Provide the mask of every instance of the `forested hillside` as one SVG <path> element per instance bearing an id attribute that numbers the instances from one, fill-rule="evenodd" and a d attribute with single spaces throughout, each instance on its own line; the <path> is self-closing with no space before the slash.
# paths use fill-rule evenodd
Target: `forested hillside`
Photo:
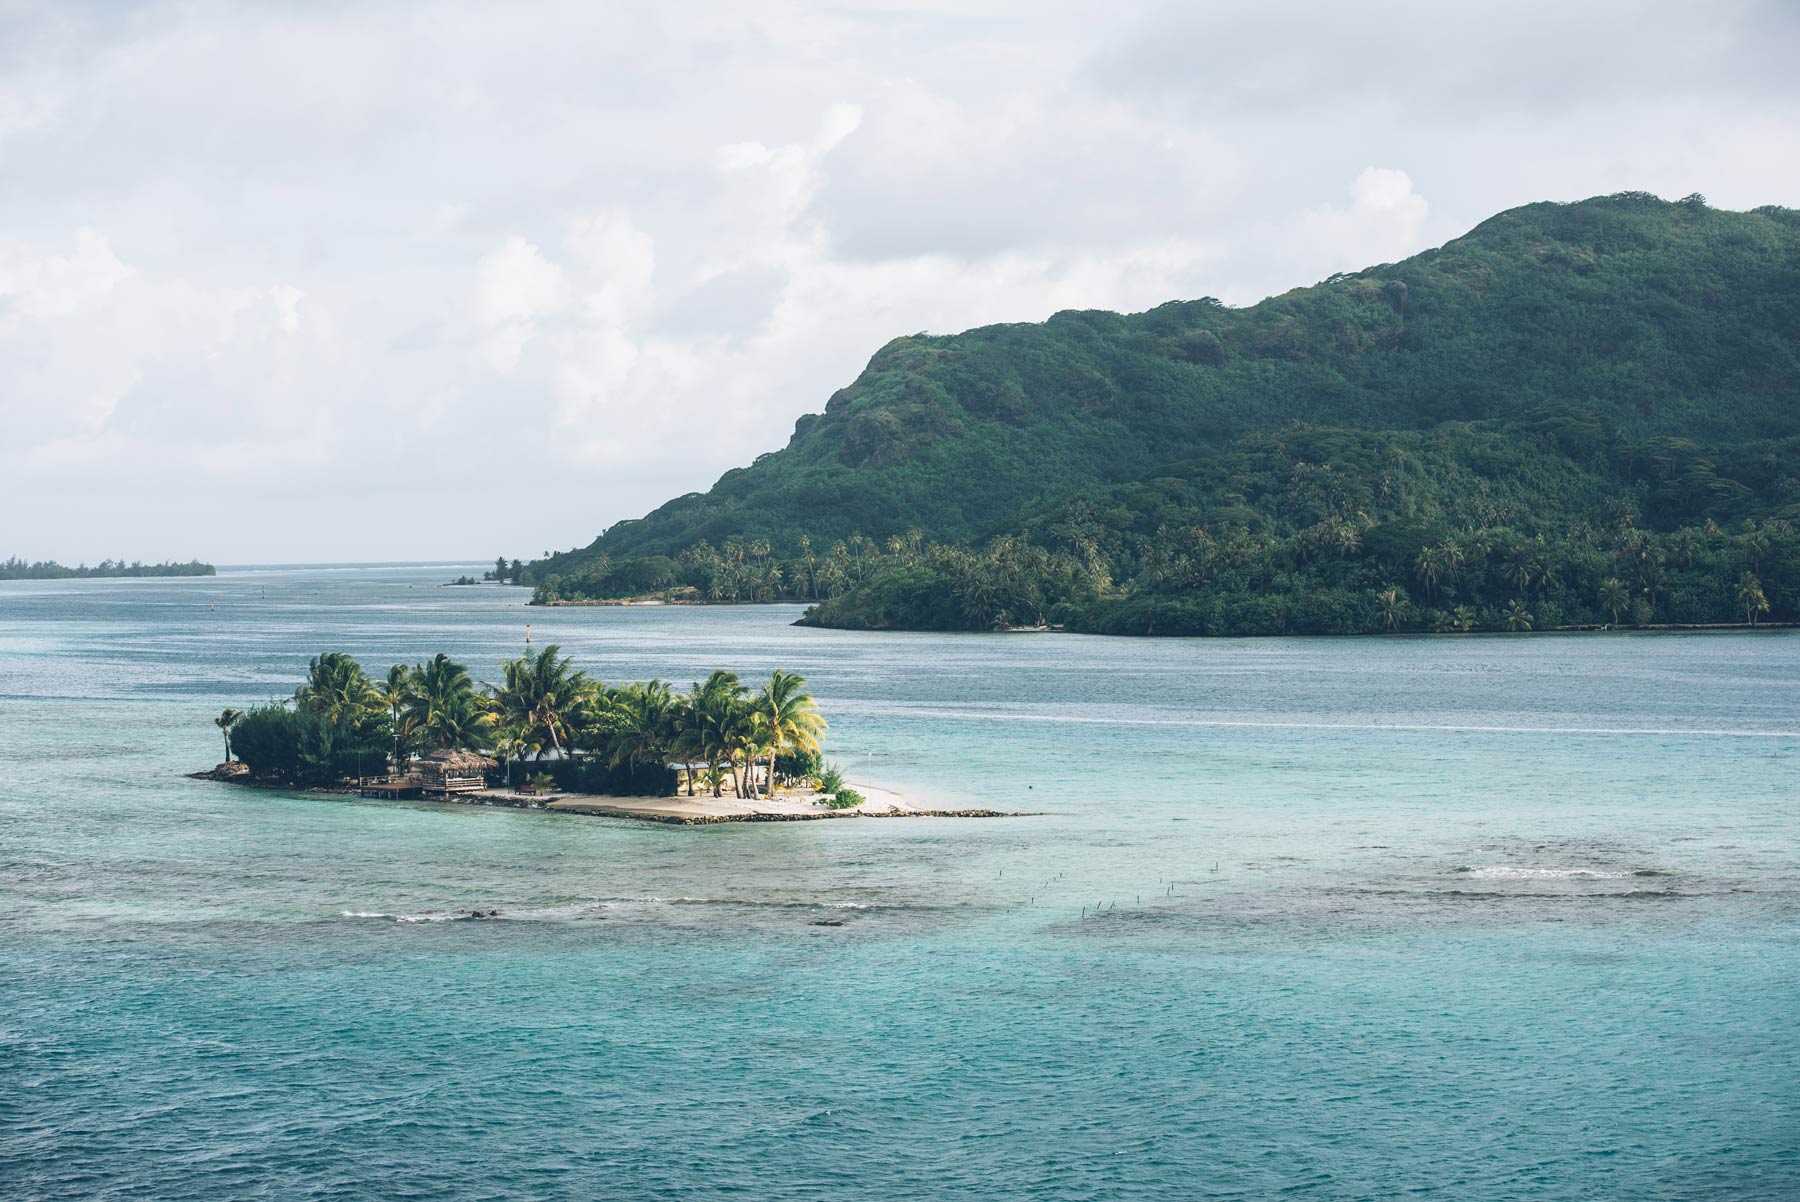
<path id="1" fill-rule="evenodd" d="M 811 620 L 844 625 L 974 628 L 1048 620 L 1121 633 L 1345 632 L 1389 628 L 1518 628 L 1600 621 L 1711 621 L 1795 615 L 1800 568 L 1793 530 L 1800 478 L 1800 212 L 1770 207 L 1743 214 L 1627 193 L 1568 205 L 1538 204 L 1500 214 L 1445 247 L 1233 310 L 1209 299 L 1166 304 L 1143 314 L 1064 312 L 1045 322 L 894 340 L 820 414 L 800 418 L 788 447 L 573 551 L 529 566 L 541 600 L 617 596 L 683 585 L 716 599 L 786 596 L 823 600 Z"/>

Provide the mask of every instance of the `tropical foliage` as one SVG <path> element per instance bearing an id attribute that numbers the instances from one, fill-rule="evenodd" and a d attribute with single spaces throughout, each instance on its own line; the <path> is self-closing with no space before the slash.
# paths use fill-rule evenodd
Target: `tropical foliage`
<path id="1" fill-rule="evenodd" d="M 114 577 L 180 577 L 211 576 L 216 574 L 215 566 L 195 560 L 185 563 L 174 562 L 147 564 L 140 561 L 104 560 L 93 566 L 83 564 L 72 568 L 53 561 L 28 562 L 16 556 L 0 562 L 0 580 Z"/>
<path id="2" fill-rule="evenodd" d="M 508 781 L 521 766 L 530 774 L 548 773 L 562 787 L 598 793 L 656 795 L 676 788 L 670 765 L 694 765 L 683 774 L 690 794 L 702 783 L 720 797 L 728 781 L 743 798 L 816 774 L 825 722 L 800 676 L 777 669 L 759 690 L 748 689 L 733 672 L 717 671 L 682 694 L 660 679 L 608 687 L 580 672 L 555 644 L 500 663 L 500 684 L 477 686 L 464 665 L 441 653 L 414 666 L 394 665 L 382 681 L 372 681 L 355 658 L 329 651 L 310 661 L 307 680 L 289 702 L 224 713 L 214 720 L 234 753 L 258 776 L 319 785 L 403 766 L 418 752 L 468 750 L 490 753 L 503 764 Z"/>
<path id="3" fill-rule="evenodd" d="M 1773 207 L 1740 214 L 1634 192 L 1567 205 L 1537 204 L 1503 213 L 1442 248 L 1234 309 L 1205 298 L 1138 313 L 1064 312 L 1045 322 L 894 340 L 819 414 L 801 418 L 787 447 L 576 549 L 512 572 L 534 583 L 538 602 L 661 594 L 710 601 L 802 600 L 816 624 L 974 630 L 1051 622 L 1103 633 L 1339 633 L 1799 619 L 1800 423 L 1800 212 Z"/>

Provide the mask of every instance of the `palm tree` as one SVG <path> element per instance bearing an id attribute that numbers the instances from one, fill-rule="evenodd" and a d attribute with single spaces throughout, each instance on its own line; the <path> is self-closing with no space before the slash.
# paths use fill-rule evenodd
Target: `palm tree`
<path id="1" fill-rule="evenodd" d="M 1531 545 L 1526 543 L 1519 543 L 1510 548 L 1507 554 L 1503 574 L 1506 579 L 1521 590 L 1528 590 L 1537 574 L 1537 557 Z"/>
<path id="2" fill-rule="evenodd" d="M 1757 613 L 1769 612 L 1770 606 L 1758 577 L 1753 573 L 1746 571 L 1740 577 L 1737 590 L 1737 599 L 1744 607 L 1748 624 L 1755 626 Z"/>
<path id="3" fill-rule="evenodd" d="M 411 689 L 411 674 L 405 664 L 395 664 L 390 667 L 386 679 L 374 686 L 377 696 L 388 711 L 394 735 L 393 766 L 396 773 L 402 770 L 403 762 L 402 733 L 410 733 L 410 724 L 403 722 L 403 714 L 406 709 Z"/>
<path id="4" fill-rule="evenodd" d="M 213 724 L 220 728 L 224 741 L 226 754 L 224 762 L 229 763 L 232 757 L 231 746 L 231 730 L 244 716 L 243 712 L 233 708 L 226 708 L 213 720 Z"/>
<path id="5" fill-rule="evenodd" d="M 1403 593 L 1395 587 L 1391 587 L 1378 594 L 1377 599 L 1381 607 L 1385 628 L 1391 631 L 1397 629 L 1405 614 L 1408 603 Z"/>
<path id="6" fill-rule="evenodd" d="M 1477 615 L 1470 606 L 1456 606 L 1451 615 L 1451 619 L 1457 630 L 1463 633 L 1467 633 L 1473 630 L 1477 623 Z"/>
<path id="7" fill-rule="evenodd" d="M 1598 595 L 1600 604 L 1612 614 L 1612 625 L 1619 625 L 1620 614 L 1630 605 L 1629 591 L 1622 581 L 1615 577 L 1608 577 L 1600 582 Z"/>
<path id="8" fill-rule="evenodd" d="M 776 669 L 754 703 L 755 713 L 763 735 L 768 740 L 769 788 L 772 796 L 775 791 L 775 763 L 778 753 L 786 747 L 802 752 L 816 752 L 819 748 L 819 735 L 827 726 L 810 694 L 804 691 L 804 677 Z"/>
<path id="9" fill-rule="evenodd" d="M 476 748 L 492 733 L 490 715 L 465 667 L 440 651 L 432 660 L 413 668 L 406 712 L 414 719 L 419 735 L 436 749 Z"/>
<path id="10" fill-rule="evenodd" d="M 296 700 L 335 727 L 351 723 L 381 708 L 381 699 L 359 663 L 343 652 L 325 652 L 310 661 L 308 683 L 296 690 Z"/>
<path id="11" fill-rule="evenodd" d="M 1527 611 L 1521 600 L 1515 599 L 1510 602 L 1505 616 L 1506 630 L 1514 632 L 1532 630 L 1532 614 Z"/>
<path id="12" fill-rule="evenodd" d="M 615 767 L 621 764 L 636 765 L 665 762 L 671 747 L 676 703 L 669 685 L 665 681 L 653 680 L 629 685 L 612 693 L 609 719 L 611 728 L 607 744 L 610 763 Z"/>
<path id="13" fill-rule="evenodd" d="M 714 797 L 722 796 L 719 765 L 733 758 L 739 742 L 744 688 L 735 673 L 716 669 L 704 683 L 694 683 L 686 712 L 688 728 L 684 735 L 707 763 Z"/>
<path id="14" fill-rule="evenodd" d="M 566 657 L 561 655 L 559 645 L 551 644 L 538 651 L 527 651 L 521 659 L 502 662 L 503 685 L 492 693 L 495 707 L 504 720 L 524 725 L 533 737 L 541 734 L 545 743 L 560 756 L 582 726 L 590 717 L 598 687 Z"/>
<path id="15" fill-rule="evenodd" d="M 755 766 L 768 747 L 768 740 L 752 698 L 744 697 L 737 704 L 731 729 L 732 740 L 729 750 L 730 760 L 737 774 L 739 797 L 754 799 L 758 794 L 758 787 L 755 777 Z"/>
<path id="16" fill-rule="evenodd" d="M 512 773 L 514 762 L 523 760 L 526 755 L 539 749 L 538 745 L 530 741 L 530 730 L 522 724 L 511 723 L 501 728 L 496 736 L 494 749 L 496 756 L 505 764 L 507 785 L 512 785 Z"/>
<path id="17" fill-rule="evenodd" d="M 1415 570 L 1421 583 L 1425 586 L 1428 596 L 1436 598 L 1441 572 L 1439 557 L 1433 548 L 1422 548 L 1418 553 L 1415 562 Z"/>
<path id="18" fill-rule="evenodd" d="M 1753 523 L 1747 523 L 1747 531 L 1739 540 L 1740 546 L 1744 555 L 1749 561 L 1751 575 L 1760 572 L 1762 558 L 1767 555 L 1771 547 L 1771 539 L 1765 531 L 1756 529 Z"/>

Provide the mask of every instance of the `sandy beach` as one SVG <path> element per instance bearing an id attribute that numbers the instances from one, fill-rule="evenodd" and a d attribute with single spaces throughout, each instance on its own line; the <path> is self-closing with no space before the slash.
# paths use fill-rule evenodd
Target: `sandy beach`
<path id="1" fill-rule="evenodd" d="M 946 811 L 926 809 L 910 804 L 899 793 L 859 783 L 853 787 L 866 798 L 860 805 L 832 810 L 812 791 L 794 791 L 774 797 L 743 799 L 729 794 L 717 798 L 709 795 L 644 798 L 626 798 L 562 793 L 546 801 L 544 808 L 551 811 L 691 824 L 743 821 L 790 821 L 871 817 L 1002 816 L 993 811 Z M 499 800 L 516 796 L 503 790 L 488 790 Z"/>

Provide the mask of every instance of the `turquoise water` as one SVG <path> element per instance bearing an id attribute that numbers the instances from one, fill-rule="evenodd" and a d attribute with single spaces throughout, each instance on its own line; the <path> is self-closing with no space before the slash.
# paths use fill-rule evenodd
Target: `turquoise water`
<path id="1" fill-rule="evenodd" d="M 517 591 L 434 588 L 454 571 L 403 569 L 231 572 L 214 580 L 34 582 L 0 588 L 0 1196 L 19 1199 L 1146 1199 L 1764 1199 L 1800 1196 L 1800 638 L 1712 636 L 1132 642 L 1064 636 L 851 635 L 791 628 L 792 607 L 526 610 Z M 522 812 L 254 793 L 179 776 L 219 759 L 216 711 L 286 693 L 317 650 L 348 649 L 376 668 L 447 649 L 490 680 L 529 622 L 606 680 L 790 667 L 810 678 L 851 774 L 930 802 L 1045 811 L 1035 818 L 673 827 Z M 498 922 L 449 921 L 473 905 L 503 910 Z"/>

